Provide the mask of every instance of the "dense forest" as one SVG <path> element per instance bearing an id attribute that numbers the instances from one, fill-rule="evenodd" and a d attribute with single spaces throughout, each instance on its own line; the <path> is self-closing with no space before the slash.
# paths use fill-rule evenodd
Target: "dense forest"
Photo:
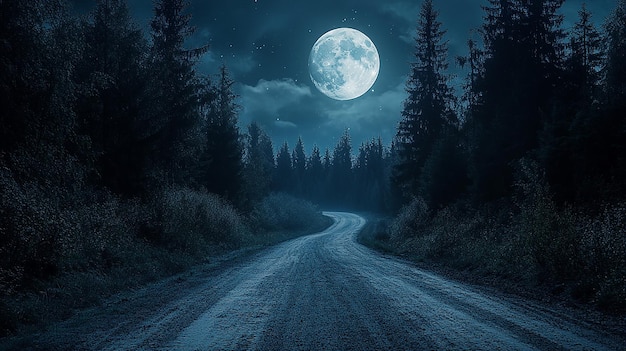
<path id="1" fill-rule="evenodd" d="M 488 0 L 483 25 L 468 42 L 468 55 L 449 63 L 445 30 L 431 1 L 425 0 L 417 24 L 414 61 L 408 69 L 407 94 L 395 139 L 388 146 L 375 136 L 354 150 L 347 130 L 332 151 L 314 147 L 307 156 L 303 139 L 276 145 L 256 122 L 240 129 L 235 82 L 224 65 L 217 76 L 202 76 L 194 67 L 208 47 L 187 48 L 186 41 L 193 32 L 184 0 L 156 0 L 148 34 L 135 25 L 124 0 L 100 0 L 88 17 L 75 18 L 61 0 L 0 1 L 0 302 L 0 333 L 11 334 L 19 324 L 31 323 L 94 303 L 107 293 L 176 272 L 219 252 L 283 240 L 288 232 L 304 233 L 325 226 L 317 207 L 384 214 L 370 241 L 391 251 L 423 260 L 539 287 L 611 310 L 626 309 L 626 65 L 626 0 L 621 0 L 602 28 L 596 28 L 591 13 L 582 7 L 577 24 L 566 33 L 559 10 L 564 0 Z M 454 92 L 449 71 L 450 64 L 460 65 L 468 72 L 461 97 Z"/>
<path id="2" fill-rule="evenodd" d="M 0 1 L 0 335 L 12 334 L 19 326 L 62 318 L 74 309 L 90 306 L 114 292 L 138 286 L 238 248 L 272 244 L 290 237 L 323 229 L 330 221 L 311 203 L 280 192 L 283 184 L 277 177 L 272 144 L 263 131 L 253 123 L 245 133 L 238 125 L 238 107 L 233 81 L 225 66 L 215 78 L 199 75 L 194 66 L 209 47 L 186 48 L 186 41 L 193 33 L 185 0 L 157 0 L 147 34 L 136 25 L 124 0 L 98 0 L 92 12 L 78 19 L 62 0 Z"/>
<path id="3" fill-rule="evenodd" d="M 626 1 L 620 0 L 602 28 L 596 28 L 591 14 L 583 5 L 574 26 L 565 31 L 559 10 L 564 0 L 523 1 L 519 0 L 491 0 L 484 8 L 484 24 L 468 42 L 468 56 L 456 59 L 468 71 L 461 99 L 457 99 L 449 82 L 446 33 L 431 0 L 426 0 L 419 16 L 415 46 L 415 59 L 409 71 L 407 93 L 396 141 L 396 160 L 393 167 L 392 182 L 404 205 L 394 219 L 377 227 L 373 240 L 379 245 L 421 261 L 434 262 L 523 287 L 538 288 L 557 296 L 591 303 L 607 311 L 623 311 L 626 307 L 626 167 L 624 155 L 626 142 Z"/>

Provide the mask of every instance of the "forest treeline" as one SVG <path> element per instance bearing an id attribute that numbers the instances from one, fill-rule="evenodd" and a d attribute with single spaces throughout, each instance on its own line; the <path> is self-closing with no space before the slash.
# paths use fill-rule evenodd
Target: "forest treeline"
<path id="1" fill-rule="evenodd" d="M 0 323 L 1 334 L 10 334 L 21 324 L 63 317 L 70 309 L 91 305 L 108 293 L 176 272 L 217 252 L 284 239 L 285 233 L 312 230 L 325 225 L 316 206 L 392 214 L 394 218 L 378 224 L 371 240 L 395 252 L 532 286 L 538 286 L 610 309 L 626 308 L 626 65 L 626 0 L 621 0 L 602 28 L 596 28 L 591 13 L 582 7 L 577 24 L 566 33 L 559 12 L 563 0 L 488 0 L 483 25 L 468 42 L 468 56 L 456 59 L 468 72 L 460 99 L 451 86 L 445 31 L 431 0 L 424 1 L 418 21 L 414 62 L 408 70 L 407 93 L 396 138 L 387 146 L 377 137 L 354 149 L 347 131 L 331 151 L 314 146 L 307 156 L 303 140 L 276 145 L 256 122 L 240 131 L 235 83 L 223 65 L 216 76 L 202 76 L 194 67 L 208 47 L 188 48 L 185 44 L 193 32 L 184 0 L 157 0 L 147 34 L 134 23 L 124 0 L 98 0 L 89 16 L 73 17 L 62 0 L 0 0 Z"/>
<path id="2" fill-rule="evenodd" d="M 125 0 L 98 0 L 90 14 L 76 18 L 63 0 L 0 0 L 0 336 L 9 335 L 21 326 L 64 318 L 74 309 L 92 305 L 114 292 L 181 271 L 192 265 L 229 250 L 274 243 L 300 234 L 320 230 L 330 223 L 313 204 L 283 193 L 275 176 L 272 143 L 255 124 L 240 132 L 234 83 L 224 65 L 216 76 L 203 76 L 194 67 L 208 47 L 187 48 L 186 44 L 193 31 L 184 0 L 156 0 L 148 32 L 141 30 L 131 17 Z"/>
<path id="3" fill-rule="evenodd" d="M 415 40 L 415 58 L 408 75 L 407 94 L 395 143 L 396 160 L 393 166 L 391 187 L 401 198 L 402 208 L 391 221 L 381 222 L 365 240 L 420 260 L 435 262 L 528 287 L 539 288 L 560 296 L 594 304 L 608 311 L 624 311 L 626 307 L 626 62 L 626 1 L 620 0 L 602 27 L 597 28 L 592 15 L 583 4 L 573 28 L 564 28 L 560 10 L 564 0 L 490 0 L 484 8 L 484 23 L 468 41 L 468 55 L 456 60 L 468 72 L 461 97 L 457 98 L 450 83 L 446 33 L 431 0 L 425 0 L 421 9 Z"/>

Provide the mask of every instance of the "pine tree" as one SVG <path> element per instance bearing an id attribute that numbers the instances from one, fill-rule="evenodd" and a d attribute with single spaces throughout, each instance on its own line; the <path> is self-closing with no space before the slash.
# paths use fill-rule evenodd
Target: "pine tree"
<path id="1" fill-rule="evenodd" d="M 369 143 L 362 142 L 360 146 L 353 166 L 354 186 L 356 190 L 353 195 L 354 205 L 361 210 L 370 200 L 371 194 L 368 193 L 373 189 L 368 187 L 369 179 L 368 161 Z"/>
<path id="2" fill-rule="evenodd" d="M 322 161 L 323 170 L 324 178 L 324 184 L 323 203 L 327 204 L 331 202 L 331 187 L 330 183 L 331 179 L 332 157 L 329 149 L 326 147 Z"/>
<path id="3" fill-rule="evenodd" d="M 77 161 L 76 115 L 74 109 L 77 89 L 72 77 L 82 50 L 80 27 L 69 15 L 60 0 L 35 0 L 31 1 L 5 0 L 0 2 L 0 253 L 0 278 L 3 298 L 19 290 L 32 288 L 59 272 L 62 267 L 60 259 L 68 241 L 67 233 L 77 222 L 78 203 L 84 193 L 85 167 Z M 4 321 L 8 319 L 3 307 L 3 328 L 17 325 Z"/>
<path id="4" fill-rule="evenodd" d="M 583 4 L 579 13 L 579 18 L 572 31 L 569 42 L 568 53 L 565 61 L 563 81 L 557 92 L 555 107 L 550 119 L 546 122 L 541 135 L 541 147 L 538 154 L 542 166 L 546 171 L 547 178 L 557 200 L 566 201 L 573 201 L 582 194 L 571 189 L 580 187 L 585 178 L 589 178 L 589 170 L 595 167 L 590 162 L 595 156 L 589 155 L 596 152 L 595 148 L 589 143 L 590 137 L 597 133 L 597 108 L 599 97 L 599 72 L 602 61 L 602 39 L 595 27 L 591 18 L 591 14 Z"/>
<path id="5" fill-rule="evenodd" d="M 486 21 L 483 27 L 485 47 L 484 72 L 477 85 L 479 102 L 472 112 L 471 129 L 467 131 L 470 136 L 474 196 L 484 200 L 489 200 L 510 194 L 513 176 L 512 163 L 539 147 L 539 133 L 552 110 L 556 88 L 560 84 L 563 56 L 562 44 L 563 32 L 561 28 L 562 17 L 557 11 L 564 0 L 489 0 L 490 5 L 485 7 Z"/>
<path id="6" fill-rule="evenodd" d="M 294 195 L 302 196 L 304 188 L 304 182 L 306 167 L 306 156 L 304 150 L 304 146 L 301 138 L 299 137 L 295 147 L 292 154 L 293 180 L 293 187 L 292 191 Z"/>
<path id="7" fill-rule="evenodd" d="M 463 88 L 464 93 L 461 100 L 464 105 L 465 118 L 464 122 L 470 120 L 475 108 L 479 105 L 480 101 L 481 93 L 478 88 L 478 83 L 483 75 L 484 53 L 478 46 L 477 42 L 473 39 L 469 39 L 467 42 L 468 48 L 468 55 L 457 57 L 457 62 L 461 68 L 465 68 L 466 64 L 468 67 L 468 71 Z"/>
<path id="8" fill-rule="evenodd" d="M 72 77 L 83 48 L 78 23 L 71 18 L 61 0 L 50 0 L 18 1 L 0 1 L 0 164 L 5 162 L 16 173 L 16 179 L 54 186 L 67 187 L 67 195 L 73 189 L 77 189 L 83 181 L 84 168 L 75 161 L 79 153 L 76 123 L 75 103 L 77 87 Z"/>
<path id="9" fill-rule="evenodd" d="M 332 161 L 330 169 L 329 188 L 329 196 L 335 205 L 340 205 L 345 206 L 350 204 L 353 186 L 352 167 L 352 155 L 351 138 L 347 129 L 341 137 L 333 151 Z"/>
<path id="10" fill-rule="evenodd" d="M 444 129 L 456 123 L 455 116 L 451 108 L 453 100 L 452 90 L 449 86 L 449 76 L 445 73 L 448 67 L 447 58 L 447 43 L 444 39 L 445 32 L 441 28 L 441 24 L 438 20 L 438 12 L 434 9 L 432 0 L 426 0 L 422 6 L 417 30 L 415 58 L 416 62 L 412 64 L 406 89 L 408 94 L 402 113 L 402 119 L 399 125 L 397 134 L 398 150 L 400 161 L 396 168 L 396 180 L 404 190 L 405 194 L 417 194 L 419 188 L 417 180 L 426 159 L 430 153 L 433 145 L 440 134 Z"/>
<path id="11" fill-rule="evenodd" d="M 534 64 L 538 65 L 538 70 L 542 73 L 544 78 L 549 83 L 555 83 L 558 79 L 560 75 L 560 67 L 563 57 L 563 46 L 562 41 L 566 37 L 561 27 L 563 20 L 563 15 L 558 12 L 565 0 L 524 0 L 520 1 L 521 17 L 520 22 L 521 42 L 529 52 Z"/>
<path id="12" fill-rule="evenodd" d="M 274 166 L 274 161 L 273 148 L 271 140 L 255 121 L 248 126 L 248 132 L 246 141 L 244 169 L 244 173 L 245 194 L 250 204 L 256 203 L 269 193 L 271 183 L 273 178 Z"/>
<path id="13" fill-rule="evenodd" d="M 460 146 L 458 133 L 455 131 L 449 131 L 438 139 L 425 163 L 420 179 L 420 193 L 427 204 L 429 208 L 436 209 L 442 208 L 460 198 L 466 191 L 469 184 L 469 180 L 467 166 L 467 158 L 463 150 Z"/>
<path id="14" fill-rule="evenodd" d="M 82 48 L 78 36 L 79 32 L 67 17 L 60 0 L 45 1 L 41 0 L 25 1 L 0 1 L 0 110 L 0 154 L 22 147 L 28 148 L 42 146 L 45 150 L 47 144 L 61 144 L 68 141 L 72 134 L 75 121 L 72 106 L 76 88 L 70 78 Z"/>
<path id="15" fill-rule="evenodd" d="M 79 124 L 80 132 L 89 137 L 91 155 L 85 156 L 95 158 L 96 173 L 103 185 L 117 193 L 125 195 L 135 195 L 142 189 L 144 147 L 138 127 L 142 95 L 145 88 L 145 81 L 143 68 L 146 45 L 142 32 L 132 21 L 125 0 L 98 0 L 95 8 L 88 21 L 83 24 L 85 47 L 82 59 L 77 69 L 76 79 L 82 86 L 77 108 L 80 118 Z"/>
<path id="16" fill-rule="evenodd" d="M 403 197 L 404 195 L 399 185 L 395 180 L 395 170 L 400 160 L 398 153 L 397 143 L 396 140 L 392 140 L 391 144 L 384 157 L 384 178 L 386 181 L 386 195 L 384 199 L 384 209 L 392 213 L 397 213 L 403 204 Z"/>
<path id="17" fill-rule="evenodd" d="M 189 25 L 190 15 L 184 14 L 187 4 L 185 0 L 160 0 L 155 3 L 154 17 L 150 23 L 152 38 L 152 43 L 148 75 L 151 79 L 145 100 L 150 108 L 144 117 L 142 129 L 146 131 L 147 141 L 152 147 L 152 160 L 156 172 L 154 180 L 158 182 L 165 181 L 169 183 L 185 183 L 189 178 L 189 172 L 195 163 L 199 135 L 198 131 L 200 123 L 197 91 L 200 87 L 194 68 L 196 61 L 207 50 L 207 46 L 189 50 L 184 47 L 184 41 L 192 35 L 195 29 Z"/>
<path id="18" fill-rule="evenodd" d="M 591 139 L 591 144 L 600 145 L 604 147 L 593 155 L 596 159 L 595 165 L 605 172 L 601 176 L 613 186 L 612 190 L 607 189 L 607 195 L 614 198 L 623 199 L 626 194 L 626 185 L 623 181 L 626 177 L 626 126 L 626 68 L 624 63 L 626 59 L 626 0 L 620 0 L 612 14 L 608 18 L 605 25 L 606 39 L 606 59 L 603 71 L 604 97 L 603 116 L 602 121 L 593 121 L 595 125 L 600 125 L 605 128 L 593 128 L 599 131 L 597 138 Z"/>
<path id="19" fill-rule="evenodd" d="M 321 202 L 324 197 L 325 187 L 326 183 L 324 167 L 319 147 L 315 145 L 312 150 L 310 157 L 308 159 L 306 167 L 305 186 L 305 194 L 307 198 L 315 202 Z"/>
<path id="20" fill-rule="evenodd" d="M 385 173 L 384 152 L 381 138 L 377 138 L 361 145 L 354 168 L 354 182 L 355 186 L 354 191 L 355 205 L 362 209 L 374 211 L 381 211 L 385 209 L 385 199 L 387 190 L 387 184 L 385 178 Z"/>
<path id="21" fill-rule="evenodd" d="M 213 87 L 206 120 L 205 135 L 205 148 L 203 152 L 203 167 L 201 183 L 208 191 L 225 197 L 238 204 L 242 182 L 242 172 L 243 166 L 242 161 L 243 151 L 239 129 L 237 125 L 238 107 L 233 89 L 234 81 L 230 78 L 226 66 L 221 66 L 217 84 Z"/>
<path id="22" fill-rule="evenodd" d="M 604 81 L 607 104 L 624 108 L 626 99 L 626 68 L 624 64 L 626 57 L 626 0 L 620 0 L 617 6 L 606 22 L 605 29 L 607 40 L 606 51 L 607 55 L 604 70 Z"/>
<path id="23" fill-rule="evenodd" d="M 595 26 L 592 19 L 592 15 L 583 3 L 581 10 L 578 11 L 579 18 L 573 29 L 569 46 L 570 51 L 566 66 L 567 74 L 567 82 L 579 93 L 578 98 L 586 104 L 592 103 L 594 99 L 598 97 L 598 93 L 597 89 L 600 77 L 599 73 L 603 59 L 602 46 L 602 38 Z"/>
<path id="24" fill-rule="evenodd" d="M 292 191 L 293 177 L 293 173 L 292 162 L 288 144 L 284 142 L 278 152 L 276 159 L 276 168 L 273 188 L 275 191 L 288 192 Z"/>

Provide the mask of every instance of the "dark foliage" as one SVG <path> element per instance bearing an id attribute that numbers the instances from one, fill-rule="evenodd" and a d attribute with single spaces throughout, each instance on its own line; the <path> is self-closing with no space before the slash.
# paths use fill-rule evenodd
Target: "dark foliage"
<path id="1" fill-rule="evenodd" d="M 244 246 L 274 243 L 328 225 L 313 204 L 285 195 L 269 195 L 275 167 L 271 140 L 258 126 L 251 124 L 247 140 L 243 140 L 237 125 L 238 108 L 233 90 L 234 83 L 223 66 L 214 84 L 195 72 L 195 63 L 207 48 L 187 49 L 184 42 L 193 31 L 184 0 L 156 0 L 153 19 L 150 23 L 150 42 L 134 23 L 124 0 L 98 0 L 90 15 L 80 20 L 70 16 L 62 1 L 29 1 L 5 0 L 0 3 L 0 337 L 13 333 L 18 326 L 63 317 L 73 310 L 96 303 L 104 296 L 181 270 L 212 255 Z M 294 155 L 303 180 L 304 150 L 301 141 Z"/>
<path id="2" fill-rule="evenodd" d="M 438 14 L 430 0 L 423 3 L 419 18 L 416 40 L 415 61 L 412 65 L 406 88 L 408 96 L 404 103 L 404 107 L 397 134 L 397 144 L 399 161 L 395 168 L 396 183 L 405 195 L 407 199 L 417 194 L 420 188 L 419 179 L 428 158 L 433 151 L 433 147 L 444 134 L 457 126 L 456 117 L 452 110 L 453 97 L 452 90 L 448 85 L 449 77 L 446 72 L 448 67 L 447 58 L 447 44 L 444 40 L 445 31 L 441 30 L 441 24 L 438 20 Z"/>
<path id="3" fill-rule="evenodd" d="M 412 108 L 438 95 L 434 89 L 425 97 L 416 94 L 428 81 L 419 74 L 429 71 L 419 64 L 428 61 L 428 48 L 435 54 L 437 45 L 422 45 L 430 38 L 441 38 L 442 33 L 428 20 L 433 4 L 424 2 L 418 29 L 418 64 L 413 66 L 408 83 L 409 96 L 398 131 L 400 145 L 396 180 L 400 191 L 411 196 L 404 198 L 404 206 L 376 245 L 414 256 L 420 260 L 437 261 L 458 268 L 496 276 L 534 287 L 539 286 L 606 308 L 625 310 L 626 285 L 623 272 L 626 254 L 623 226 L 623 203 L 626 198 L 626 176 L 624 163 L 626 100 L 623 93 L 626 80 L 623 62 L 626 54 L 626 1 L 621 0 L 600 33 L 593 25 L 590 12 L 583 7 L 569 37 L 565 37 L 559 10 L 563 0 L 490 0 L 485 9 L 485 22 L 481 30 L 483 47 L 474 38 L 468 41 L 470 55 L 457 59 L 468 71 L 463 97 L 461 129 L 448 128 L 446 133 L 434 133 L 433 116 L 444 126 L 445 108 L 429 116 L 419 107 L 412 116 Z"/>
<path id="4" fill-rule="evenodd" d="M 239 130 L 237 97 L 225 66 L 213 82 L 195 73 L 195 63 L 208 47 L 189 49 L 183 44 L 193 31 L 184 0 L 156 0 L 149 41 L 134 23 L 123 0 L 98 0 L 92 14 L 80 21 L 70 16 L 60 0 L 1 0 L 0 11 L 0 334 L 11 333 L 18 324 L 36 321 L 51 307 L 38 294 L 65 301 L 67 309 L 82 307 L 99 299 L 91 290 L 114 291 L 180 270 L 215 252 L 287 238 L 267 233 L 309 229 L 321 223 L 316 206 L 283 193 L 288 193 L 331 208 L 397 213 L 386 232 L 376 236 L 388 249 L 539 286 L 549 286 L 602 307 L 626 307 L 626 246 L 625 233 L 626 165 L 626 0 L 621 0 L 601 31 L 595 28 L 585 7 L 567 39 L 558 10 L 564 0 L 489 0 L 480 39 L 469 40 L 469 56 L 458 60 L 469 69 L 460 111 L 456 111 L 449 79 L 445 34 L 431 0 L 425 1 L 418 21 L 415 61 L 410 67 L 405 101 L 396 139 L 387 148 L 379 138 L 361 144 L 355 153 L 347 130 L 332 151 L 314 147 L 308 156 L 302 139 L 297 140 L 292 151 L 286 142 L 277 150 L 260 126 L 252 123 L 244 136 Z"/>
<path id="5" fill-rule="evenodd" d="M 242 157 L 243 151 L 239 129 L 237 125 L 237 113 L 238 108 L 235 102 L 236 97 L 232 90 L 234 82 L 229 76 L 226 67 L 222 66 L 216 86 L 210 87 L 210 91 L 206 93 L 209 97 L 205 116 L 206 124 L 203 129 L 205 136 L 204 149 L 201 156 L 199 181 L 208 191 L 222 196 L 240 204 L 243 169 Z"/>

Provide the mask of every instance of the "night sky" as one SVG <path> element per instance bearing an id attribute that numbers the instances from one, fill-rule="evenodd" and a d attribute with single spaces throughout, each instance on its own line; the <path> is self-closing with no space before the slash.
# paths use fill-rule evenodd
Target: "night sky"
<path id="1" fill-rule="evenodd" d="M 237 83 L 236 89 L 242 109 L 239 116 L 241 128 L 256 120 L 273 138 L 275 149 L 285 140 L 292 147 L 301 135 L 308 153 L 315 143 L 323 150 L 328 147 L 332 150 L 339 136 L 348 128 L 355 148 L 363 141 L 380 136 L 385 144 L 389 144 L 395 133 L 405 95 L 405 81 L 414 52 L 413 39 L 421 1 L 327 0 L 304 1 L 282 0 L 241 0 L 219 1 L 191 0 L 189 9 L 196 32 L 188 44 L 191 48 L 209 43 L 210 49 L 198 63 L 198 73 L 214 74 L 222 63 L 226 64 Z M 350 27 L 359 30 L 371 38 L 379 51 L 381 62 L 380 74 L 371 91 L 356 99 L 347 101 L 332 100 L 318 91 L 311 81 L 308 71 L 308 58 L 312 45 L 325 32 L 338 27 Z M 465 76 L 454 63 L 453 58 L 466 52 L 466 40 L 482 22 L 481 0 L 439 0 L 434 3 L 440 14 L 440 20 L 448 34 L 451 73 L 457 75 L 452 84 L 458 85 Z M 128 1 L 133 15 L 138 24 L 147 31 L 153 4 L 151 0 Z M 595 21 L 600 25 L 615 6 L 615 0 L 587 1 L 587 6 L 593 13 Z M 568 0 L 561 11 L 566 15 L 564 27 L 567 31 L 575 20 L 583 0 Z M 93 5 L 93 1 L 72 0 L 78 13 L 88 11 Z"/>

